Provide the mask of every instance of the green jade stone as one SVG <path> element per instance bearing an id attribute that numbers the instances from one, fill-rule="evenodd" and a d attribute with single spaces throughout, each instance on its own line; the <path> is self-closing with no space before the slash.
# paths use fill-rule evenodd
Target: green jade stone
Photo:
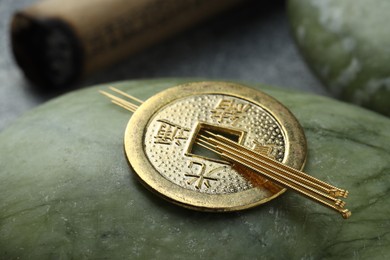
<path id="1" fill-rule="evenodd" d="M 386 115 L 390 117 L 390 33 L 389 26 L 390 0 L 378 0 L 372 1 L 360 0 L 288 0 L 288 12 L 293 34 L 297 44 L 308 64 L 318 77 L 336 96 L 353 103 L 358 104 Z"/>
<path id="2" fill-rule="evenodd" d="M 227 213 L 213 213 L 197 212 L 174 205 L 151 193 L 138 180 L 128 164 L 123 151 L 123 134 L 131 113 L 113 104 L 106 98 L 99 94 L 97 90 L 105 90 L 110 85 L 101 85 L 68 94 L 53 100 L 29 112 L 0 134 L 0 259 L 229 259 L 389 259 L 390 255 L 390 119 L 367 110 L 324 97 L 260 85 L 250 85 L 275 97 L 293 112 L 304 128 L 308 143 L 308 158 L 305 171 L 318 178 L 339 187 L 348 189 L 350 193 L 346 207 L 352 211 L 351 219 L 346 220 L 333 211 L 290 191 L 267 203 L 249 210 Z M 112 85 L 144 100 L 162 90 L 189 81 L 184 79 L 157 80 L 119 82 Z"/>

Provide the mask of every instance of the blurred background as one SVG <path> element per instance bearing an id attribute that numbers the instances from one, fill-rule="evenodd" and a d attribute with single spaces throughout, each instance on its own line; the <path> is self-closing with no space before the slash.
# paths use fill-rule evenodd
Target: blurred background
<path id="1" fill-rule="evenodd" d="M 162 42 L 127 58 L 119 63 L 93 74 L 64 90 L 43 90 L 33 85 L 26 79 L 14 60 L 11 49 L 10 40 L 10 20 L 15 11 L 37 2 L 33 0 L 0 0 L 0 131 L 10 124 L 18 117 L 28 110 L 67 91 L 107 82 L 134 79 L 146 79 L 168 77 L 195 77 L 224 80 L 237 80 L 252 83 L 260 83 L 315 93 L 321 95 L 331 96 L 328 91 L 320 83 L 305 64 L 295 45 L 291 35 L 286 13 L 286 1 L 246 1 L 234 8 L 224 12 Z"/>

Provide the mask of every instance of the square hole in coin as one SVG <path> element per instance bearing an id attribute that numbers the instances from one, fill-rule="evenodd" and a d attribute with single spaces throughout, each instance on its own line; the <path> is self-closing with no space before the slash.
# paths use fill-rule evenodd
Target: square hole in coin
<path id="1" fill-rule="evenodd" d="M 186 156 L 195 157 L 223 163 L 228 164 L 228 162 L 222 159 L 220 155 L 196 143 L 196 140 L 200 135 L 209 137 L 211 135 L 207 133 L 210 132 L 219 135 L 223 136 L 233 141 L 237 142 L 241 144 L 244 142 L 246 135 L 245 131 L 239 129 L 228 127 L 223 127 L 209 124 L 205 123 L 198 123 L 198 124 L 194 131 L 192 136 L 188 147 L 185 153 Z"/>

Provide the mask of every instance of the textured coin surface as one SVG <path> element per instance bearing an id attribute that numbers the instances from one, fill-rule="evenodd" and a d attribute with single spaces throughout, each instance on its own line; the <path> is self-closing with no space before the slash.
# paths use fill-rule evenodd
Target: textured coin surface
<path id="1" fill-rule="evenodd" d="M 199 148 L 195 141 L 199 133 L 205 130 L 228 136 L 245 146 L 263 153 L 294 168 L 303 169 L 306 157 L 306 143 L 303 131 L 295 117 L 281 104 L 271 97 L 263 93 L 238 84 L 222 82 L 198 82 L 181 85 L 164 91 L 149 99 L 139 107 L 129 122 L 125 134 L 125 151 L 130 164 L 140 179 L 148 188 L 172 202 L 190 208 L 207 211 L 230 211 L 248 208 L 264 203 L 282 194 L 286 190 L 256 173 L 227 161 Z"/>

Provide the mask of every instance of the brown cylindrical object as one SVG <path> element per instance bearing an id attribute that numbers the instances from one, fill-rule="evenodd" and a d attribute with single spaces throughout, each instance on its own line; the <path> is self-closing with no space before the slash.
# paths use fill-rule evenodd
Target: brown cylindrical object
<path id="1" fill-rule="evenodd" d="M 12 48 L 17 62 L 31 81 L 38 85 L 54 87 L 59 86 L 65 86 L 76 81 L 80 77 L 109 65 L 135 52 L 147 47 L 242 1 L 237 0 L 99 0 L 44 0 L 15 14 L 12 21 L 11 34 Z"/>

